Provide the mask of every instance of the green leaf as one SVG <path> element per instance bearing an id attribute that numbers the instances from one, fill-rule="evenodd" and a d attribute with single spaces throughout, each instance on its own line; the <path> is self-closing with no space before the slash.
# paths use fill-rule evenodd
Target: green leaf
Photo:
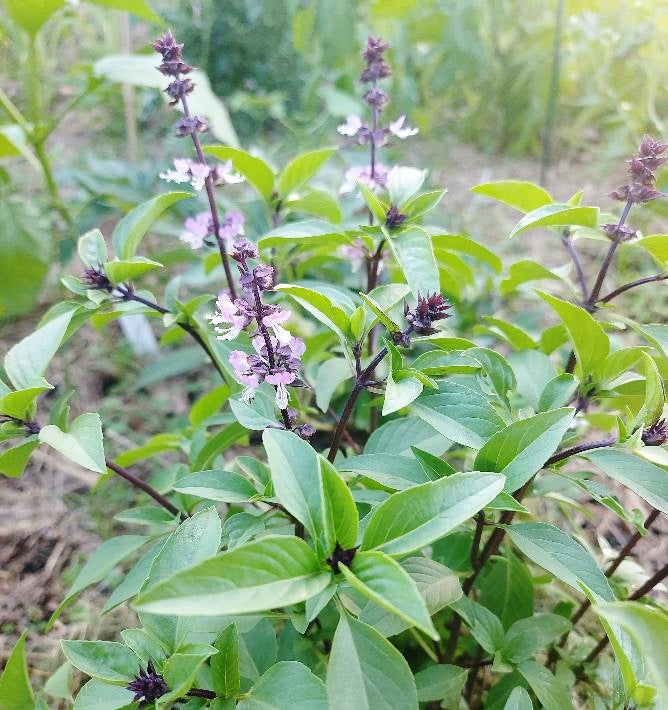
<path id="1" fill-rule="evenodd" d="M 439 393 L 423 395 L 412 404 L 411 410 L 447 438 L 468 447 L 478 449 L 495 433 L 505 427 L 504 421 L 484 395 L 462 384 L 451 382 L 444 382 L 439 385 Z"/>
<path id="2" fill-rule="evenodd" d="M 303 524 L 310 535 L 320 545 L 325 544 L 325 528 L 320 467 L 316 452 L 308 443 L 293 433 L 276 429 L 266 429 L 263 434 L 263 443 L 266 450 L 276 496 L 287 511 Z"/>
<path id="3" fill-rule="evenodd" d="M 630 635 L 637 645 L 657 690 L 656 700 L 662 705 L 668 704 L 668 682 L 665 671 L 668 666 L 668 650 L 665 643 L 668 632 L 668 616 L 663 609 L 650 607 L 636 602 L 615 602 L 595 605 L 593 610 L 609 623 L 620 626 Z"/>
<path id="4" fill-rule="evenodd" d="M 431 617 L 446 606 L 450 605 L 462 596 L 462 590 L 457 577 L 450 569 L 432 559 L 424 557 L 411 557 L 401 561 L 401 566 L 414 582 L 426 606 Z M 359 615 L 359 620 L 372 626 L 384 636 L 392 636 L 400 633 L 410 627 L 412 623 L 403 620 L 395 614 L 388 611 L 379 604 L 369 601 L 362 609 Z"/>
<path id="5" fill-rule="evenodd" d="M 197 426 L 207 419 L 221 410 L 224 404 L 228 400 L 230 393 L 230 386 L 225 384 L 206 392 L 193 404 L 189 414 L 189 421 L 192 426 Z"/>
<path id="6" fill-rule="evenodd" d="M 336 152 L 336 148 L 326 148 L 302 154 L 293 159 L 285 168 L 278 177 L 277 190 L 280 198 L 285 199 L 293 192 L 297 190 L 312 178 L 326 161 Z"/>
<path id="7" fill-rule="evenodd" d="M 189 192 L 169 192 L 157 196 L 141 204 L 120 220 L 112 235 L 112 243 L 114 251 L 117 257 L 124 260 L 134 257 L 141 241 L 152 225 L 164 211 L 176 202 L 194 196 Z"/>
<path id="8" fill-rule="evenodd" d="M 497 274 L 501 273 L 503 267 L 503 263 L 499 257 L 494 252 L 483 246 L 466 235 L 438 234 L 432 234 L 432 242 L 438 256 L 444 251 L 449 252 L 457 252 L 465 254 L 472 257 L 478 261 L 488 264 Z"/>
<path id="9" fill-rule="evenodd" d="M 91 679 L 81 689 L 78 694 L 75 701 L 73 710 L 121 710 L 131 704 L 134 696 L 134 693 L 121 686 L 112 685 L 95 679 Z"/>
<path id="10" fill-rule="evenodd" d="M 147 582 L 143 585 L 143 591 L 149 590 L 172 575 L 190 566 L 213 557 L 219 551 L 222 531 L 220 518 L 215 507 L 212 506 L 198 512 L 187 519 L 171 534 L 156 557 L 151 566 Z"/>
<path id="11" fill-rule="evenodd" d="M 267 671 L 261 677 L 237 706 L 238 710 L 285 710 L 289 708 L 296 710 L 328 710 L 327 691 L 324 683 L 305 666 L 301 663 L 296 661 L 282 661 L 275 664 Z"/>
<path id="12" fill-rule="evenodd" d="M 163 20 L 153 12 L 146 0 L 88 0 L 86 1 L 103 7 L 131 13 L 138 17 L 160 25 L 163 25 Z"/>
<path id="13" fill-rule="evenodd" d="M 498 474 L 473 472 L 457 474 L 395 493 L 374 509 L 364 535 L 362 550 L 376 549 L 391 555 L 402 555 L 418 550 L 442 537 L 480 510 L 502 490 L 505 478 Z"/>
<path id="14" fill-rule="evenodd" d="M 338 468 L 343 471 L 350 471 L 354 473 L 371 479 L 386 487 L 398 490 L 410 488 L 420 483 L 425 483 L 432 480 L 415 458 L 390 454 L 375 453 L 353 456 L 338 463 Z"/>
<path id="15" fill-rule="evenodd" d="M 215 654 L 215 647 L 204 644 L 182 646 L 178 652 L 169 657 L 163 666 L 162 673 L 169 690 L 165 695 L 161 696 L 155 706 L 161 710 L 166 707 L 171 707 L 172 702 L 184 696 L 194 683 L 197 672 L 202 665 L 211 655 Z"/>
<path id="16" fill-rule="evenodd" d="M 67 432 L 62 431 L 57 425 L 47 425 L 40 430 L 39 436 L 40 442 L 45 443 L 69 459 L 89 470 L 99 473 L 106 473 L 106 467 L 103 444 L 102 428 L 99 415 L 95 413 L 87 413 L 79 416 L 72 422 Z"/>
<path id="17" fill-rule="evenodd" d="M 53 624 L 63 611 L 78 595 L 85 588 L 102 580 L 115 568 L 118 563 L 142 547 L 150 538 L 145 536 L 131 535 L 121 535 L 107 540 L 100 545 L 90 557 L 73 582 L 64 599 L 49 619 L 49 627 Z"/>
<path id="18" fill-rule="evenodd" d="M 427 231 L 421 227 L 413 226 L 387 237 L 393 253 L 415 298 L 430 293 L 440 293 L 440 287 L 439 274 L 430 237 Z"/>
<path id="19" fill-rule="evenodd" d="M 325 537 L 331 547 L 331 541 L 336 541 L 344 549 L 350 549 L 354 547 L 357 540 L 359 523 L 357 510 L 350 490 L 347 485 L 330 462 L 320 456 L 318 462 L 320 467 L 321 485 L 321 508 L 324 514 L 325 526 Z"/>
<path id="20" fill-rule="evenodd" d="M 347 314 L 327 296 L 317 291 L 302 286 L 291 284 L 279 284 L 274 288 L 291 296 L 310 313 L 332 330 L 345 341 L 350 325 L 350 320 Z"/>
<path id="21" fill-rule="evenodd" d="M 658 262 L 662 269 L 668 268 L 668 235 L 650 235 L 636 241 L 632 242 L 632 246 L 643 248 Z"/>
<path id="22" fill-rule="evenodd" d="M 317 371 L 314 384 L 316 399 L 316 404 L 321 411 L 326 412 L 329 408 L 332 397 L 339 386 L 344 382 L 353 377 L 353 372 L 348 361 L 340 357 L 325 360 L 320 366 Z"/>
<path id="23" fill-rule="evenodd" d="M 419 702 L 443 701 L 445 707 L 456 707 L 467 679 L 468 671 L 457 666 L 444 664 L 440 664 L 427 667 L 415 674 L 415 680 Z"/>
<path id="24" fill-rule="evenodd" d="M 491 437 L 479 451 L 473 465 L 476 470 L 500 472 L 506 476 L 505 490 L 511 493 L 519 489 L 536 473 L 540 470 L 557 448 L 574 417 L 575 410 L 571 408 L 564 408 L 542 413 L 514 422 Z"/>
<path id="25" fill-rule="evenodd" d="M 504 633 L 503 627 L 498 617 L 488 609 L 480 604 L 466 597 L 462 597 L 454 603 L 453 607 L 471 629 L 471 634 L 487 653 L 495 653 L 503 645 Z"/>
<path id="26" fill-rule="evenodd" d="M 65 0 L 5 0 L 5 5 L 8 13 L 12 21 L 34 38 L 37 33 L 46 21 L 58 10 L 65 6 Z"/>
<path id="27" fill-rule="evenodd" d="M 0 399 L 0 413 L 8 415 L 22 421 L 31 421 L 34 408 L 33 404 L 39 395 L 46 391 L 54 388 L 45 381 L 44 384 L 26 389 L 10 392 Z"/>
<path id="28" fill-rule="evenodd" d="M 22 443 L 7 449 L 0 453 L 0 473 L 4 475 L 12 478 L 21 476 L 27 464 L 32 453 L 39 445 L 38 436 L 33 436 L 23 440 Z"/>
<path id="29" fill-rule="evenodd" d="M 399 166 L 395 166 L 389 172 L 386 184 L 386 188 L 389 194 L 391 204 L 397 206 L 401 210 L 406 204 L 420 189 L 426 177 L 427 171 L 411 167 Z"/>
<path id="30" fill-rule="evenodd" d="M 267 383 L 263 383 L 258 390 L 252 403 L 248 404 L 241 399 L 234 398 L 230 400 L 230 406 L 235 417 L 242 426 L 248 429 L 256 431 L 262 431 L 268 427 L 272 427 L 278 424 L 275 405 L 275 395 L 274 391 Z"/>
<path id="31" fill-rule="evenodd" d="M 391 558 L 380 552 L 358 552 L 353 559 L 351 567 L 338 566 L 349 584 L 382 608 L 394 614 L 409 624 L 418 628 L 437 641 L 439 636 L 433 625 L 429 612 L 415 582 L 400 565 Z"/>
<path id="32" fill-rule="evenodd" d="M 108 259 L 106 244 L 104 237 L 99 229 L 94 229 L 87 232 L 79 238 L 77 245 L 78 252 L 81 259 L 86 266 L 97 269 L 105 265 Z"/>
<path id="33" fill-rule="evenodd" d="M 117 259 L 106 263 L 105 268 L 106 274 L 111 282 L 115 285 L 137 278 L 147 272 L 157 268 L 161 268 L 163 265 L 155 261 L 141 257 L 136 257 L 121 261 Z"/>
<path id="34" fill-rule="evenodd" d="M 512 664 L 517 664 L 532 657 L 535 652 L 542 649 L 560 637 L 572 627 L 570 621 L 562 616 L 555 614 L 547 613 L 545 614 L 536 614 L 528 618 L 521 619 L 512 624 L 505 635 L 503 645 L 500 651 L 506 661 Z"/>
<path id="35" fill-rule="evenodd" d="M 4 319 L 9 316 L 29 313 L 34 305 L 52 261 L 53 242 L 50 228 L 39 211 L 31 204 L 31 200 L 19 199 L 18 195 L 10 198 L 6 196 L 0 199 L 0 317 Z M 14 0 L 22 5 L 22 0 Z M 11 188 L 2 191 L 6 194 Z"/>
<path id="36" fill-rule="evenodd" d="M 237 441 L 247 433 L 246 428 L 236 422 L 225 427 L 210 438 L 198 453 L 193 462 L 193 467 L 199 470 L 205 470 L 217 456 Z"/>
<path id="37" fill-rule="evenodd" d="M 16 389 L 28 389 L 36 385 L 43 386 L 42 377 L 50 362 L 60 346 L 75 311 L 71 310 L 49 321 L 13 346 L 7 353 L 4 360 L 4 370 Z"/>
<path id="38" fill-rule="evenodd" d="M 571 373 L 563 373 L 548 381 L 541 393 L 538 402 L 538 411 L 543 412 L 552 409 L 562 407 L 570 402 L 579 384 L 578 380 Z"/>
<path id="39" fill-rule="evenodd" d="M 571 226 L 575 225 L 594 228 L 598 225 L 598 208 L 574 206 L 561 204 L 547 204 L 533 210 L 524 216 L 516 225 L 508 237 L 512 238 L 525 231 L 539 227 L 558 226 Z"/>
<path id="40" fill-rule="evenodd" d="M 123 580 L 114 590 L 108 598 L 102 608 L 102 615 L 136 595 L 149 577 L 151 567 L 160 550 L 164 544 L 164 540 L 160 539 L 150 546 L 146 551 L 139 559 L 125 576 Z"/>
<path id="41" fill-rule="evenodd" d="M 668 470 L 650 462 L 627 449 L 609 448 L 602 448 L 587 452 L 586 458 L 610 477 L 627 487 L 656 508 L 668 515 Z"/>
<path id="42" fill-rule="evenodd" d="M 276 228 L 259 238 L 258 245 L 260 249 L 297 245 L 304 250 L 320 246 L 346 244 L 350 242 L 350 238 L 331 223 L 320 220 L 305 220 L 286 223 Z"/>
<path id="43" fill-rule="evenodd" d="M 71 704 L 73 703 L 72 695 L 70 687 L 70 679 L 72 668 L 71 664 L 66 660 L 53 673 L 44 684 L 44 692 L 52 697 L 62 699 Z"/>
<path id="44" fill-rule="evenodd" d="M 503 710 L 533 710 L 533 705 L 530 697 L 527 691 L 522 686 L 517 686 L 512 691 L 507 700 Z"/>
<path id="45" fill-rule="evenodd" d="M 545 205 L 553 203 L 553 198 L 546 190 L 530 182 L 510 180 L 506 181 L 498 181 L 480 184 L 470 189 L 473 191 L 491 198 L 515 208 L 524 213 L 531 212 Z"/>
<path id="46" fill-rule="evenodd" d="M 391 455 L 410 456 L 412 452 L 420 461 L 416 448 L 435 457 L 442 455 L 450 446 L 450 442 L 438 433 L 434 428 L 418 417 L 409 416 L 391 420 L 373 431 L 364 446 L 364 454 L 379 454 L 386 453 Z M 445 465 L 444 461 L 438 459 L 441 465 Z M 432 478 L 441 477 L 437 475 Z"/>
<path id="47" fill-rule="evenodd" d="M 596 365 L 605 359 L 609 351 L 609 339 L 601 326 L 585 309 L 540 291 L 536 291 L 539 296 L 552 307 L 562 321 L 568 332 L 573 345 L 576 356 L 576 373 L 582 381 L 593 371 Z"/>
<path id="48" fill-rule="evenodd" d="M 289 201 L 285 203 L 285 208 L 295 212 L 299 212 L 317 216 L 336 224 L 340 223 L 342 219 L 342 215 L 340 205 L 334 196 L 327 192 L 322 190 L 311 190 L 301 197 L 297 199 Z"/>
<path id="49" fill-rule="evenodd" d="M 514 373 L 507 360 L 501 355 L 494 350 L 488 348 L 476 347 L 464 351 L 463 356 L 472 358 L 480 364 L 496 393 L 506 402 L 507 391 L 516 388 L 516 381 Z"/>
<path id="50" fill-rule="evenodd" d="M 239 665 L 239 637 L 237 628 L 235 624 L 231 624 L 221 632 L 216 640 L 214 645 L 218 652 L 211 659 L 211 667 L 212 685 L 217 694 L 223 697 L 234 697 L 238 694 L 240 686 Z"/>
<path id="51" fill-rule="evenodd" d="M 407 201 L 403 208 L 403 212 L 410 220 L 415 220 L 423 216 L 435 208 L 441 201 L 448 190 L 434 190 L 418 195 Z"/>
<path id="52" fill-rule="evenodd" d="M 545 710 L 562 710 L 573 707 L 571 699 L 571 688 L 564 683 L 561 678 L 555 676 L 544 666 L 532 660 L 525 660 L 517 668 L 527 681 Z"/>
<path id="53" fill-rule="evenodd" d="M 204 152 L 212 155 L 223 161 L 231 160 L 235 170 L 245 177 L 248 182 L 267 203 L 271 198 L 274 187 L 274 175 L 270 166 L 260 158 L 237 148 L 226 146 L 203 146 Z"/>
<path id="54" fill-rule="evenodd" d="M 504 340 L 516 350 L 522 350 L 536 348 L 538 344 L 530 335 L 520 328 L 509 323 L 501 319 L 488 316 L 483 317 L 486 326 L 476 326 L 475 331 L 491 335 L 496 338 L 500 338 Z"/>
<path id="55" fill-rule="evenodd" d="M 585 585 L 601 599 L 605 601 L 613 600 L 614 596 L 607 579 L 594 560 L 581 544 L 555 526 L 542 523 L 520 523 L 508 526 L 506 530 L 515 546 L 531 560 L 577 591 L 581 591 L 581 583 Z"/>
<path id="56" fill-rule="evenodd" d="M 139 658 L 128 648 L 124 644 L 116 642 L 100 641 L 62 640 L 61 645 L 65 655 L 72 665 L 91 677 L 107 682 L 127 684 L 137 673 L 140 667 Z"/>
<path id="57" fill-rule="evenodd" d="M 237 473 L 221 470 L 208 470 L 193 473 L 176 481 L 173 485 L 173 489 L 179 492 L 197 496 L 204 499 L 232 503 L 248 502 L 258 497 L 258 493 L 251 483 L 244 477 Z"/>
<path id="58" fill-rule="evenodd" d="M 352 618 L 343 611 L 334 636 L 327 671 L 327 685 L 330 707 L 351 708 L 358 710 L 373 710 L 382 708 L 386 710 L 417 710 L 418 704 L 414 678 L 406 661 L 399 651 L 371 627 Z"/>
<path id="59" fill-rule="evenodd" d="M 395 412 L 407 406 L 417 399 L 422 392 L 423 388 L 423 384 L 418 378 L 411 376 L 398 377 L 403 372 L 400 370 L 394 374 L 391 370 L 386 381 L 386 388 L 383 402 L 382 415 L 386 416 Z"/>
<path id="60" fill-rule="evenodd" d="M 517 289 L 517 287 L 529 281 L 548 279 L 551 280 L 560 280 L 560 278 L 552 271 L 533 260 L 521 260 L 512 264 L 508 270 L 508 275 L 500 284 L 500 292 L 502 296 L 507 295 Z"/>
<path id="61" fill-rule="evenodd" d="M 381 225 L 385 223 L 386 219 L 386 214 L 389 208 L 389 205 L 378 197 L 373 190 L 368 187 L 359 180 L 356 180 L 357 186 L 368 208 L 371 213 Z"/>
<path id="62" fill-rule="evenodd" d="M 641 355 L 644 365 L 644 372 L 646 380 L 645 391 L 645 398 L 642 407 L 634 419 L 634 428 L 642 426 L 647 427 L 652 426 L 661 418 L 665 401 L 665 386 L 654 359 L 646 353 L 642 351 Z"/>
<path id="63" fill-rule="evenodd" d="M 166 652 L 160 642 L 156 639 L 147 631 L 141 628 L 134 628 L 121 631 L 121 636 L 123 641 L 138 657 L 145 666 L 150 661 L 159 663 L 164 661 L 166 657 Z"/>
<path id="64" fill-rule="evenodd" d="M 171 576 L 140 595 L 135 605 L 140 611 L 171 615 L 208 616 L 246 614 L 299 603 L 323 590 L 331 580 L 331 573 L 323 571 L 318 559 L 306 543 L 298 538 L 283 535 L 265 537 L 235 548 Z"/>
<path id="65" fill-rule="evenodd" d="M 479 602 L 489 609 L 501 620 L 503 627 L 507 629 L 515 622 L 523 618 L 532 617 L 534 610 L 534 590 L 531 575 L 525 563 L 521 562 L 518 557 L 510 550 L 502 557 L 493 558 L 481 573 L 479 588 L 480 592 Z"/>
<path id="66" fill-rule="evenodd" d="M 389 332 L 398 332 L 402 330 L 401 326 L 392 319 L 380 306 L 372 297 L 359 291 L 359 295 L 365 304 L 373 313 L 382 324 L 387 328 Z"/>
<path id="67" fill-rule="evenodd" d="M 24 631 L 18 639 L 11 652 L 0 677 L 0 709 L 5 710 L 28 710 L 34 707 L 34 698 L 29 678 L 25 652 L 25 639 L 28 631 Z"/>

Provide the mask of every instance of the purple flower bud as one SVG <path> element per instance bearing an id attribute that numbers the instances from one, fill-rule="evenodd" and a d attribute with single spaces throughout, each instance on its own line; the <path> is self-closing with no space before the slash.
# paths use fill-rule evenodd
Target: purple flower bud
<path id="1" fill-rule="evenodd" d="M 253 269 L 253 275 L 259 289 L 265 291 L 272 290 L 274 285 L 274 268 L 268 265 L 260 264 Z"/>
<path id="2" fill-rule="evenodd" d="M 374 86 L 364 93 L 363 98 L 365 102 L 379 110 L 380 110 L 389 102 L 389 98 L 385 91 L 378 87 Z"/>
<path id="3" fill-rule="evenodd" d="M 208 130 L 208 125 L 205 119 L 199 116 L 192 116 L 190 117 L 183 117 L 178 121 L 174 125 L 175 134 L 179 137 L 183 137 Z"/>
<path id="4" fill-rule="evenodd" d="M 94 290 L 104 290 L 110 292 L 113 290 L 113 286 L 104 272 L 101 269 L 89 268 L 84 271 L 82 279 L 87 288 Z"/>
<path id="5" fill-rule="evenodd" d="M 184 96 L 190 93 L 194 90 L 194 83 L 188 78 L 183 79 L 174 79 L 167 87 L 164 91 L 171 98 L 170 105 L 175 105 Z"/>
<path id="6" fill-rule="evenodd" d="M 418 301 L 414 312 L 411 311 L 406 304 L 404 308 L 406 321 L 412 326 L 413 331 L 419 334 L 426 335 L 434 334 L 438 331 L 431 326 L 433 322 L 450 317 L 447 312 L 451 307 L 441 294 L 436 293 L 423 297 L 418 295 Z"/>
<path id="7" fill-rule="evenodd" d="M 664 418 L 660 419 L 651 426 L 643 430 L 641 437 L 643 442 L 647 446 L 662 446 L 668 443 L 668 423 Z"/>
<path id="8" fill-rule="evenodd" d="M 626 225 L 622 225 L 609 223 L 600 226 L 602 230 L 612 241 L 627 242 L 631 240 L 636 236 L 637 232 L 633 227 Z"/>
<path id="9" fill-rule="evenodd" d="M 138 675 L 126 686 L 128 690 L 135 693 L 133 701 L 151 702 L 165 695 L 169 690 L 168 686 L 161 675 L 155 672 L 152 662 L 148 661 L 147 670 L 140 669 Z"/>
<path id="10" fill-rule="evenodd" d="M 398 208 L 392 204 L 386 214 L 386 226 L 391 229 L 397 228 L 402 225 L 407 218 L 407 215 L 399 212 Z"/>
<path id="11" fill-rule="evenodd" d="M 234 240 L 232 258 L 239 262 L 243 261 L 247 258 L 252 258 L 254 259 L 258 257 L 258 250 L 256 244 L 255 244 L 246 238 L 239 238 Z"/>
<path id="12" fill-rule="evenodd" d="M 156 52 L 160 53 L 165 60 L 171 60 L 180 58 L 182 50 L 184 45 L 177 43 L 170 29 L 167 32 L 161 37 L 155 40 L 152 44 L 152 46 Z"/>
<path id="13" fill-rule="evenodd" d="M 339 563 L 350 566 L 356 554 L 357 548 L 353 548 L 344 550 L 337 541 L 335 548 L 330 557 L 326 561 L 327 563 L 335 574 L 340 574 Z"/>
<path id="14" fill-rule="evenodd" d="M 365 60 L 366 66 L 360 75 L 359 80 L 364 83 L 371 83 L 387 77 L 391 75 L 391 69 L 384 60 L 383 55 L 387 50 L 389 45 L 383 42 L 381 38 L 376 38 L 369 36 L 367 40 L 367 44 L 362 56 Z"/>
<path id="15" fill-rule="evenodd" d="M 306 440 L 310 439 L 316 432 L 316 429 L 310 424 L 306 423 L 294 429 L 295 433 L 303 439 Z"/>

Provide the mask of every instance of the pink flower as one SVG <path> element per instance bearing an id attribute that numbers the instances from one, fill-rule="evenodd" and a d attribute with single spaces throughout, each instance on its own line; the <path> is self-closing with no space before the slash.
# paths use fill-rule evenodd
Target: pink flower
<path id="1" fill-rule="evenodd" d="M 337 129 L 338 133 L 345 136 L 352 137 L 356 135 L 364 125 L 360 117 L 356 115 L 349 115 L 347 118 L 345 123 L 338 126 Z"/>
<path id="2" fill-rule="evenodd" d="M 260 380 L 258 376 L 252 372 L 251 366 L 247 354 L 242 351 L 232 351 L 229 357 L 229 361 L 233 368 L 235 377 L 239 383 L 246 386 L 242 393 L 242 399 L 247 405 L 253 400 L 256 391 L 260 384 Z"/>
<path id="3" fill-rule="evenodd" d="M 224 183 L 227 184 L 235 184 L 243 182 L 245 179 L 242 175 L 232 172 L 232 160 L 225 161 L 227 162 L 219 164 L 211 170 L 214 181 L 218 184 Z"/>
<path id="4" fill-rule="evenodd" d="M 210 214 L 207 210 L 192 217 L 187 218 L 184 225 L 186 230 L 179 238 L 189 245 L 193 249 L 200 248 L 203 244 L 205 239 L 210 232 L 211 221 Z"/>
<path id="5" fill-rule="evenodd" d="M 358 181 L 373 191 L 375 191 L 385 185 L 389 171 L 385 165 L 379 164 L 375 164 L 374 175 L 372 179 L 370 167 L 366 166 L 352 166 L 345 174 L 345 180 L 339 189 L 340 194 L 345 194 L 353 192 L 356 189 Z"/>
<path id="6" fill-rule="evenodd" d="M 292 372 L 277 372 L 272 374 L 268 374 L 265 378 L 267 382 L 268 382 L 276 387 L 276 396 L 275 398 L 276 404 L 279 409 L 283 409 L 287 408 L 290 396 L 286 386 L 287 384 L 291 384 L 296 379 L 296 375 Z"/>
<path id="7" fill-rule="evenodd" d="M 219 229 L 219 235 L 223 240 L 228 241 L 232 240 L 239 235 L 244 234 L 244 227 L 245 219 L 242 213 L 235 211 L 230 211 L 225 214 Z"/>
<path id="8" fill-rule="evenodd" d="M 217 311 L 215 314 L 206 316 L 215 327 L 216 332 L 220 334 L 216 338 L 222 340 L 233 340 L 243 331 L 250 321 L 249 316 L 242 312 L 226 293 L 222 292 L 219 296 L 216 303 Z M 229 324 L 228 328 L 217 327 L 222 324 Z"/>
<path id="9" fill-rule="evenodd" d="M 402 114 L 396 121 L 392 122 L 388 125 L 388 131 L 398 138 L 403 139 L 416 135 L 420 130 L 416 128 L 403 127 L 405 122 L 406 116 Z"/>
<path id="10" fill-rule="evenodd" d="M 264 325 L 272 328 L 278 342 L 283 345 L 289 344 L 292 339 L 292 335 L 287 330 L 283 328 L 281 324 L 285 322 L 290 318 L 291 312 L 289 311 L 285 311 L 277 310 L 276 312 L 263 317 L 263 323 Z"/>
<path id="11" fill-rule="evenodd" d="M 208 165 L 187 159 L 179 158 L 174 158 L 173 163 L 175 169 L 160 173 L 160 177 L 168 182 L 185 183 L 190 183 L 195 190 L 201 190 L 204 186 L 205 181 L 211 171 Z"/>

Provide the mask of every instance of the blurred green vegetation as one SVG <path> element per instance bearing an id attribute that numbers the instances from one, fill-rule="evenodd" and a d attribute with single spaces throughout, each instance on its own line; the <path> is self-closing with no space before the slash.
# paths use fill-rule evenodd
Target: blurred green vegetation
<path id="1" fill-rule="evenodd" d="M 390 41 L 392 115 L 405 113 L 421 128 L 421 149 L 433 169 L 444 157 L 443 138 L 464 142 L 487 154 L 541 157 L 547 132 L 554 157 L 578 156 L 579 162 L 608 164 L 626 155 L 643 132 L 666 136 L 668 68 L 668 7 L 663 0 L 637 0 L 631 3 L 600 0 L 307 0 L 138 0 L 134 3 L 98 0 L 77 3 L 4 0 L 0 17 L 0 50 L 3 100 L 0 111 L 0 318 L 30 312 L 43 280 L 69 258 L 76 236 L 93 226 L 118 217 L 149 196 L 157 187 L 157 170 L 177 148 L 159 92 L 137 72 L 116 72 L 115 83 L 96 72 L 96 62 L 110 55 L 150 53 L 149 41 L 160 29 L 153 9 L 186 45 L 186 57 L 208 74 L 214 92 L 226 106 L 241 144 L 273 156 L 334 142 L 341 118 L 359 110 L 360 49 L 368 32 Z M 559 38 L 558 82 L 553 85 L 553 48 Z M 124 78 L 148 90 L 129 92 L 116 82 Z M 134 15 L 115 12 L 114 8 L 132 8 Z"/>

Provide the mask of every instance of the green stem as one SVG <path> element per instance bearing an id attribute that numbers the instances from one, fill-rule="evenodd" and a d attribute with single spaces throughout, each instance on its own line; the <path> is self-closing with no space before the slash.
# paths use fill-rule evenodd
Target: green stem
<path id="1" fill-rule="evenodd" d="M 41 167 L 50 202 L 52 206 L 58 213 L 66 224 L 68 228 L 73 229 L 75 225 L 74 220 L 62 198 L 57 184 L 54 177 L 53 172 L 49 158 L 45 149 L 43 139 L 33 140 L 33 147 L 38 161 Z"/>
<path id="2" fill-rule="evenodd" d="M 33 124 L 37 125 L 41 120 L 42 106 L 41 83 L 41 63 L 35 36 L 31 35 L 29 40 L 28 49 L 27 88 L 27 92 L 29 99 L 31 117 Z"/>

